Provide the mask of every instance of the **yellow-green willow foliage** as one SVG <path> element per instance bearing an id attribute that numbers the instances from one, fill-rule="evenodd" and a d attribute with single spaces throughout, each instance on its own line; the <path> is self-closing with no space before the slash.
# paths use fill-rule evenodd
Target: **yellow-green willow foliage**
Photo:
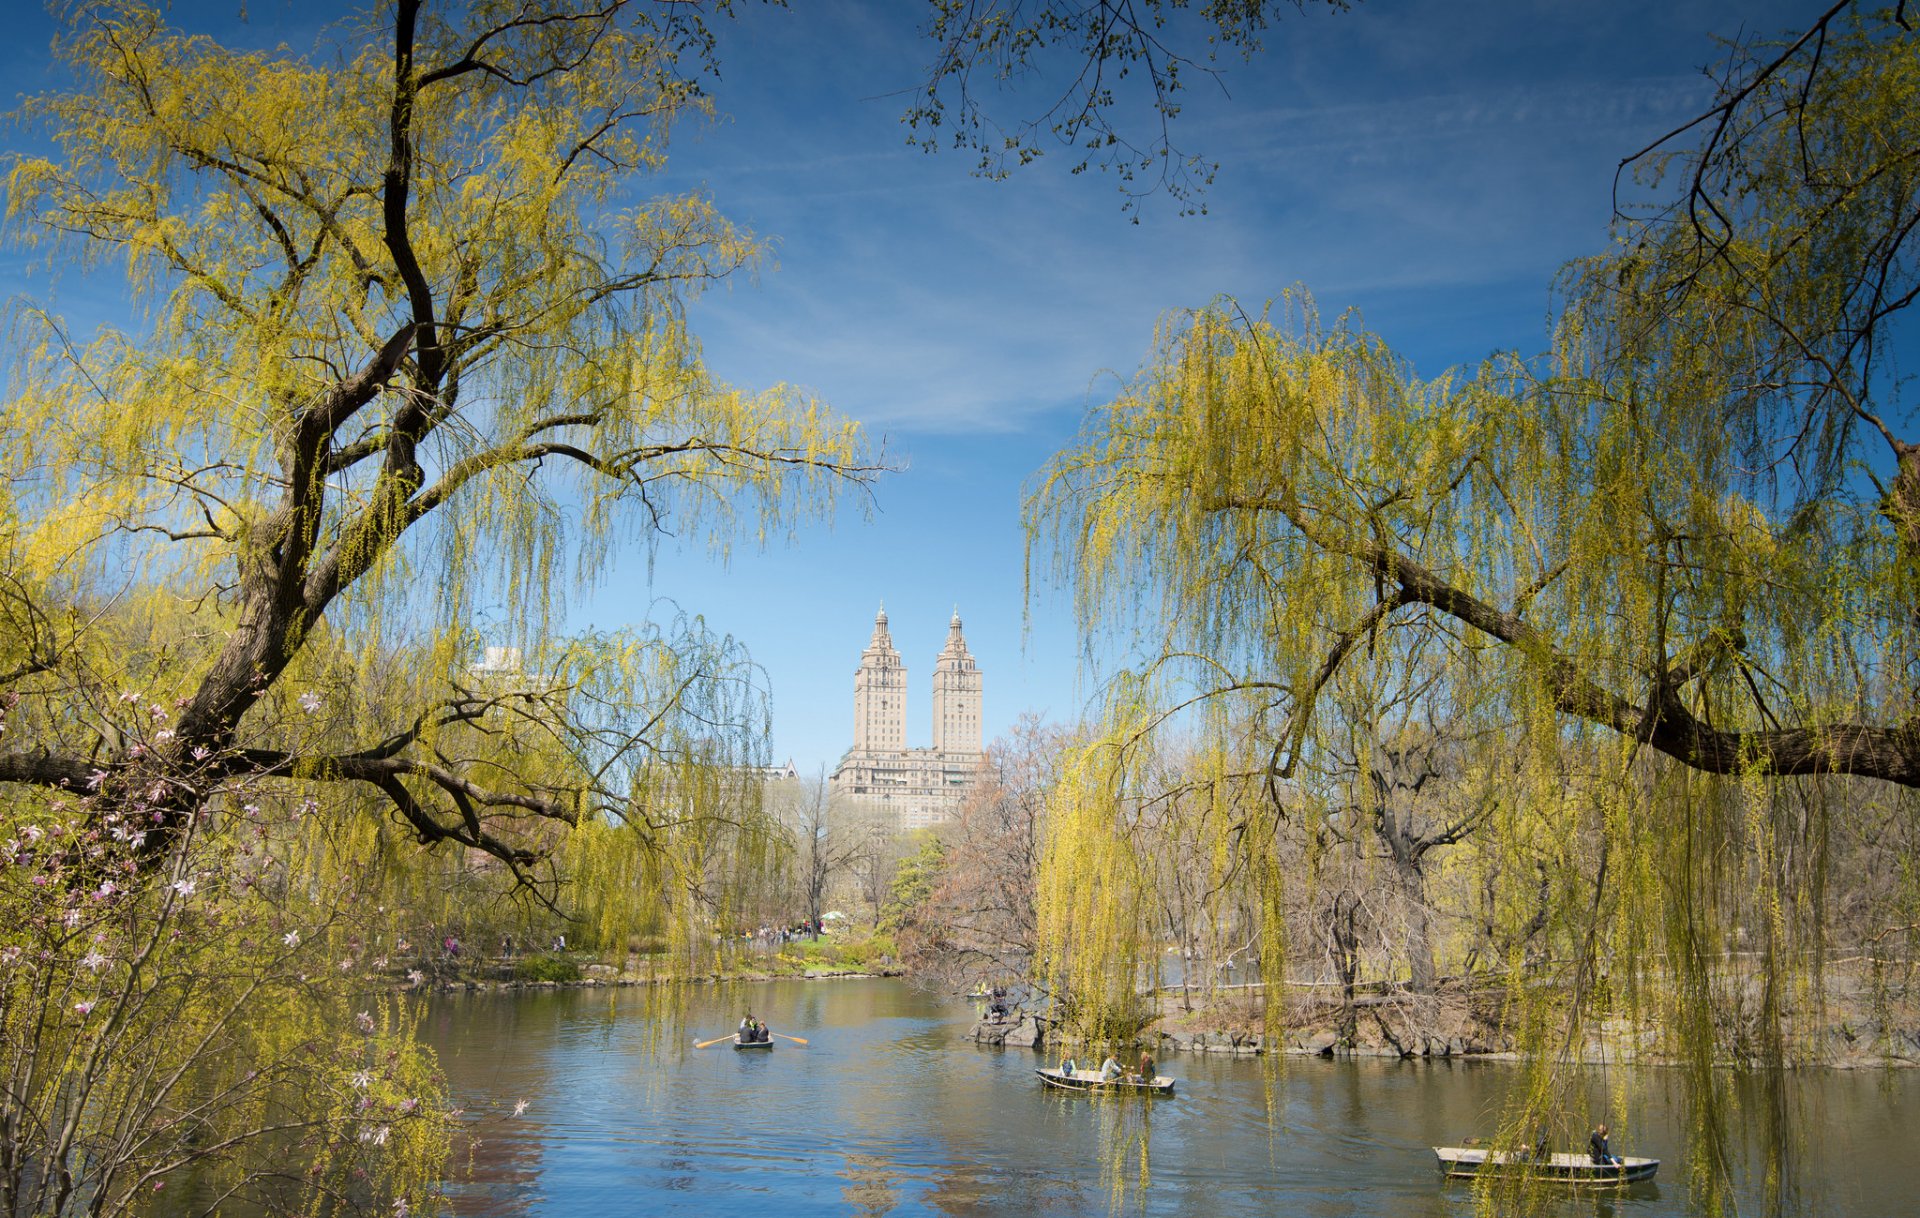
<path id="1" fill-rule="evenodd" d="M 117 798 L 91 793 L 9 804 L 0 881 L 0 1072 L 6 1099 L 0 1110 L 0 1210 L 19 1214 L 140 1213 L 158 1192 L 194 1207 L 219 1201 L 321 1214 L 432 1208 L 455 1121 L 430 1057 L 413 1043 L 413 1002 L 382 980 L 388 968 L 382 885 L 364 848 L 314 842 L 333 822 L 261 782 L 217 789 L 159 870 L 135 865 L 149 822 Z M 316 859 L 334 860 L 314 884 Z"/>
<path id="2" fill-rule="evenodd" d="M 1350 315 L 1330 322 L 1298 291 L 1257 315 L 1228 300 L 1167 319 L 1138 375 L 1045 470 L 1028 505 L 1033 549 L 1072 588 L 1081 621 L 1147 660 L 1125 681 L 1053 827 L 1047 949 L 1089 971 L 1077 988 L 1128 987 L 1139 956 L 1138 851 L 1121 827 L 1144 734 L 1194 724 L 1261 782 L 1281 826 L 1310 835 L 1344 727 L 1365 714 L 1368 662 L 1410 663 L 1409 636 L 1445 653 L 1444 682 L 1416 699 L 1438 725 L 1506 739 L 1508 798 L 1489 808 L 1471 866 L 1508 887 L 1491 899 L 1497 922 L 1537 928 L 1507 940 L 1512 1025 L 1546 1062 L 1620 1049 L 1619 1017 L 1655 1030 L 1657 1051 L 1687 1063 L 1702 1130 L 1691 1162 L 1716 1205 L 1728 1089 L 1714 1067 L 1815 1051 L 1830 824 L 1887 792 L 1910 823 L 1920 782 L 1920 735 L 1914 734 L 1920 455 L 1893 352 L 1912 337 L 1920 218 L 1920 39 L 1892 16 L 1840 12 L 1799 43 L 1735 49 L 1720 107 L 1637 160 L 1648 205 L 1623 214 L 1612 250 L 1566 268 L 1549 352 L 1425 380 Z M 1541 1120 L 1565 1092 L 1546 1074 L 1510 1128 Z M 1232 843 L 1257 858 L 1278 842 L 1234 825 Z M 1887 908 L 1883 927 L 1913 923 Z"/>
<path id="3" fill-rule="evenodd" d="M 1036 895 L 1037 977 L 1055 998 L 1055 1014 L 1074 1036 L 1095 1044 L 1128 1040 L 1159 1011 L 1152 996 L 1160 983 L 1163 947 L 1198 948 L 1196 959 L 1219 959 L 1229 921 L 1249 937 L 1264 975 L 1283 976 L 1286 936 L 1281 909 L 1288 886 L 1273 854 L 1245 850 L 1245 838 L 1272 840 L 1277 821 L 1228 750 L 1210 747 L 1172 762 L 1155 747 L 1153 690 L 1123 678 L 1108 705 L 1109 735 L 1065 747 L 1045 803 L 1041 863 Z M 1276 1003 L 1262 1011 L 1269 1030 L 1278 1033 L 1283 1012 Z"/>
<path id="4" fill-rule="evenodd" d="M 766 740 L 764 686 L 739 646 L 686 617 L 623 632 L 556 638 L 554 610 L 620 553 L 666 535 L 714 550 L 774 541 L 877 472 L 857 427 L 789 388 L 744 393 L 712 378 L 683 319 L 688 296 L 757 260 L 761 247 L 698 195 L 647 196 L 675 124 L 708 115 L 700 84 L 712 42 L 691 5 L 396 1 L 334 26 L 314 52 L 234 50 L 178 30 L 138 0 L 80 0 L 62 7 L 64 90 L 25 101 L 19 117 L 41 142 L 7 161 L 6 236 L 57 268 L 73 262 L 127 285 L 126 327 L 84 336 L 32 304 L 15 307 L 9 331 L 14 358 L 0 414 L 0 839 L 18 845 L 54 803 L 74 849 L 11 848 L 5 880 L 23 925 L 49 934 L 39 1011 L 86 977 L 84 946 L 56 934 L 63 911 L 111 877 L 117 918 L 183 925 L 168 881 L 230 832 L 276 880 L 235 898 L 267 908 L 187 922 L 165 992 L 191 1003 L 193 969 L 262 982 L 256 1003 L 192 1014 L 264 1063 L 312 1050 L 367 985 L 359 969 L 377 954 L 387 983 L 432 963 L 433 944 L 499 928 L 503 907 L 571 916 L 574 941 L 616 956 L 642 931 L 710 960 L 716 919 L 766 859 L 764 816 L 736 779 Z M 85 1083 L 95 1022 L 8 1005 L 9 1052 L 55 1095 Z M 366 1199 L 327 1173 L 364 1152 L 353 1138 L 298 1147 L 317 1170 L 293 1204 L 325 1209 Z M 0 1098 L 13 1152 L 45 1165 L 77 1150 L 32 1116 L 30 1089 Z M 335 1126 L 367 1094 L 319 1087 L 292 1104 L 288 1138 Z M 280 1126 L 231 1107 L 192 1136 L 220 1146 L 275 1146 Z M 416 1196 L 433 1146 L 420 1140 L 378 1204 Z M 406 1018 L 365 999 L 368 1016 L 409 1063 Z M 177 1119 L 156 1099 L 121 1129 L 136 1139 Z M 339 958 L 307 967 L 276 947 L 322 943 Z"/>
<path id="5" fill-rule="evenodd" d="M 315 55 L 235 51 L 167 29 L 160 15 L 138 3 L 76 3 L 58 50 L 77 80 L 74 91 L 29 100 L 23 113 L 58 150 L 10 162 L 9 235 L 61 259 L 121 268 L 151 323 L 143 332 L 75 340 L 57 320 L 27 309 L 15 321 L 25 346 L 0 418 L 7 453 L 9 570 L 61 597 L 114 594 L 126 571 L 231 614 L 181 715 L 177 749 L 225 744 L 290 669 L 320 624 L 372 640 L 398 620 L 454 680 L 469 667 L 476 605 L 511 604 L 514 643 L 540 639 L 559 595 L 601 570 L 614 545 L 671 531 L 716 546 L 770 539 L 869 473 L 857 429 L 784 388 L 753 396 L 712 381 L 679 317 L 686 295 L 756 259 L 759 247 L 698 197 L 642 198 L 675 121 L 701 114 L 696 15 L 647 6 L 461 5 L 442 13 L 409 1 L 347 25 Z M 13 765 L 0 778 L 43 782 L 51 768 Z"/>
<path id="6" fill-rule="evenodd" d="M 664 785 L 687 796 L 701 769 L 749 762 L 763 723 L 739 649 L 688 630 L 551 643 L 547 631 L 558 597 L 602 571 L 615 546 L 673 534 L 714 547 L 769 541 L 874 473 L 857 429 L 786 388 L 750 395 L 713 381 L 681 319 L 686 296 L 756 260 L 760 247 L 696 196 L 643 197 L 675 123 L 707 113 L 698 81 L 709 42 L 696 11 L 650 5 L 397 4 L 344 23 L 316 53 L 237 51 L 168 28 L 161 13 L 133 1 L 74 3 L 57 49 L 75 84 L 23 107 L 56 151 L 10 159 L 7 219 L 13 240 L 123 275 L 147 326 L 85 340 L 31 307 L 14 318 L 22 350 L 1 413 L 8 613 L 37 627 L 5 679 L 40 734 L 0 754 L 0 782 L 55 789 L 153 764 L 184 774 L 217 755 L 226 777 L 249 773 L 351 785 L 420 841 L 478 850 L 533 884 L 569 828 L 610 818 L 660 848 L 713 809 L 690 796 L 665 813 L 634 794 L 677 765 L 694 768 Z M 174 722 L 138 756 L 95 695 L 164 672 Z M 103 644 L 93 613 L 155 590 L 194 612 L 132 650 Z M 147 851 L 157 861 L 204 791 L 185 780 L 170 786 Z M 476 669 L 483 632 L 522 658 L 524 683 L 509 690 Z M 487 630 L 480 615 L 489 604 L 512 606 L 507 625 Z"/>

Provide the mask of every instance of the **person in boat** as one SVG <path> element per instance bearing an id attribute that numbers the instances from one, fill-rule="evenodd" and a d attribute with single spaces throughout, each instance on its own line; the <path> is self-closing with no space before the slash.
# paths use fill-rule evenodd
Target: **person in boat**
<path id="1" fill-rule="evenodd" d="M 1611 1154 L 1609 1146 L 1609 1127 L 1603 1123 L 1596 1126 L 1590 1134 L 1589 1143 L 1590 1155 L 1593 1163 L 1601 1165 L 1616 1165 L 1622 1162 L 1620 1158 Z"/>
<path id="2" fill-rule="evenodd" d="M 1110 1053 L 1103 1062 L 1099 1071 L 1100 1081 L 1105 1082 L 1113 1081 L 1122 1077 L 1125 1073 L 1124 1069 Z"/>
<path id="3" fill-rule="evenodd" d="M 1140 1057 L 1137 1071 L 1134 1077 L 1134 1081 L 1151 1084 L 1155 1081 L 1157 1065 L 1151 1053 L 1143 1050 Z"/>
<path id="4" fill-rule="evenodd" d="M 749 1011 L 742 1019 L 736 1033 L 736 1040 L 741 1043 L 754 1043 L 757 1039 L 757 1033 L 758 1023 Z"/>

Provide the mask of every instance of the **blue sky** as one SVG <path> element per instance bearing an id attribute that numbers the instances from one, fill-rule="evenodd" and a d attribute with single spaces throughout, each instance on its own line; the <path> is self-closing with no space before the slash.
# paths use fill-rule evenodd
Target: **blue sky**
<path id="1" fill-rule="evenodd" d="M 1110 175 L 1069 175 L 1066 157 L 1054 154 L 1000 183 L 971 177 L 968 153 L 924 154 L 907 145 L 898 92 L 921 81 L 913 4 L 803 0 L 787 12 L 751 12 L 727 33 L 717 100 L 731 119 L 675 148 L 669 177 L 709 189 L 727 214 L 776 240 L 776 267 L 697 301 L 692 314 L 713 366 L 735 383 L 797 382 L 869 425 L 906 468 L 880 485 L 871 520 L 851 514 L 767 555 L 739 555 L 721 572 L 700 556 L 662 555 L 652 584 L 745 641 L 768 670 L 776 697 L 775 754 L 808 768 L 830 763 L 850 741 L 852 673 L 881 600 L 913 680 L 909 743 L 929 742 L 930 670 L 956 602 L 985 677 L 989 737 L 1027 710 L 1071 722 L 1095 687 L 1064 594 L 1043 586 L 1026 600 L 1020 496 L 1028 479 L 1145 355 L 1160 318 L 1227 293 L 1255 306 L 1301 283 L 1328 313 L 1351 307 L 1429 375 L 1507 347 L 1540 348 L 1555 268 L 1605 242 L 1615 163 L 1698 110 L 1711 91 L 1698 69 L 1716 55 L 1710 33 L 1783 29 L 1804 16 L 1796 6 L 1713 3 L 1363 3 L 1344 15 L 1288 13 L 1254 63 L 1229 69 L 1229 98 L 1196 84 L 1178 138 L 1222 163 L 1203 216 L 1181 218 L 1172 200 L 1149 200 L 1133 224 Z M 583 609 L 606 621 L 641 585 L 621 580 Z"/>
<path id="2" fill-rule="evenodd" d="M 765 553 L 737 551 L 723 567 L 703 551 L 634 555 L 572 609 L 575 624 L 617 627 L 666 597 L 744 642 L 767 672 L 775 702 L 774 756 L 809 771 L 832 763 L 850 741 L 852 673 L 882 601 L 913 680 L 909 743 L 929 742 L 931 665 L 956 605 L 985 678 L 989 738 L 1030 709 L 1058 722 L 1077 719 L 1096 682 L 1062 592 L 1025 586 L 1021 488 L 1142 359 L 1162 316 L 1230 293 L 1252 307 L 1303 284 L 1329 314 L 1351 307 L 1428 376 L 1502 348 L 1539 349 L 1556 267 L 1605 243 L 1615 163 L 1703 106 L 1714 33 L 1778 32 L 1811 18 L 1811 7 L 1776 3 L 1367 0 L 1345 14 L 1285 12 L 1252 64 L 1229 63 L 1225 91 L 1197 81 L 1176 130 L 1179 142 L 1222 163 L 1202 216 L 1181 217 L 1172 199 L 1149 199 L 1132 220 L 1110 175 L 1069 175 L 1067 157 L 1053 154 L 1000 183 L 970 177 L 971 155 L 910 148 L 900 116 L 926 54 L 913 0 L 796 0 L 785 10 L 746 5 L 721 33 L 720 122 L 677 136 L 662 189 L 706 188 L 729 216 L 775 243 L 768 268 L 697 299 L 690 316 L 718 376 L 745 387 L 797 383 L 866 424 L 902 469 L 877 485 L 869 515 L 857 506 Z M 254 0 L 236 37 L 237 2 L 176 6 L 182 24 L 233 40 L 308 42 L 306 6 Z M 51 28 L 42 11 L 14 1 L 16 34 L 0 52 L 7 93 L 34 88 Z"/>

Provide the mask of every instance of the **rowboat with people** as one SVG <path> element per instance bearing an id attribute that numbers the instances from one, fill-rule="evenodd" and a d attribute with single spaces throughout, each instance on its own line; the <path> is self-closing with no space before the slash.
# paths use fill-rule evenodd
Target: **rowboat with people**
<path id="1" fill-rule="evenodd" d="M 1468 1147 L 1434 1147 L 1441 1171 L 1449 1179 L 1468 1179 L 1483 1175 L 1514 1175 L 1558 1183 L 1587 1186 L 1609 1186 L 1652 1180 L 1661 1161 L 1651 1158 L 1613 1156 L 1610 1162 L 1598 1162 L 1589 1154 L 1560 1152 L 1556 1153 L 1508 1152 Z"/>
<path id="2" fill-rule="evenodd" d="M 1157 1075 L 1150 1078 L 1123 1074 L 1115 1077 L 1110 1077 L 1098 1071 L 1044 1067 L 1035 1071 L 1045 1085 L 1065 1090 L 1097 1094 L 1138 1094 L 1172 1096 L 1176 1081 L 1170 1077 Z"/>
<path id="3" fill-rule="evenodd" d="M 731 1041 L 736 1051 L 751 1050 L 769 1050 L 774 1047 L 775 1037 L 801 1047 L 806 1047 L 811 1043 L 805 1038 L 774 1032 L 750 1015 L 741 1021 L 741 1026 L 733 1032 L 695 1043 L 694 1049 L 703 1049 Z"/>

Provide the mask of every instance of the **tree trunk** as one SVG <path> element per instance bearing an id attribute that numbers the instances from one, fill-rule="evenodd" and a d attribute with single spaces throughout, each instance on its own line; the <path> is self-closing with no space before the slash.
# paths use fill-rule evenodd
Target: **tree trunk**
<path id="1" fill-rule="evenodd" d="M 1357 1033 L 1356 987 L 1358 964 L 1358 935 L 1357 924 L 1358 900 L 1351 893 L 1341 892 L 1334 900 L 1329 930 L 1329 939 L 1337 974 L 1342 986 L 1342 1008 L 1337 1030 L 1338 1044 L 1349 1049 L 1355 1044 Z"/>

